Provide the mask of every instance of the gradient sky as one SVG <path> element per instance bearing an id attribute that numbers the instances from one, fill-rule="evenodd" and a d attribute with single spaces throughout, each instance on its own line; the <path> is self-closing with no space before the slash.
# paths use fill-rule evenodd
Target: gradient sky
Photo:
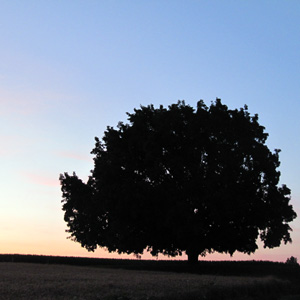
<path id="1" fill-rule="evenodd" d="M 152 0 L 148 1 L 95 1 L 91 0 L 73 1 L 34 1 L 9 0 L 0 2 L 0 162 L 0 253 L 11 253 L 102 257 L 120 257 L 100 249 L 91 254 L 77 244 L 67 239 L 66 226 L 61 208 L 61 193 L 58 178 L 60 173 L 76 171 L 79 177 L 86 179 L 93 166 L 91 151 L 94 146 L 94 136 L 102 137 L 107 125 L 114 126 L 120 121 L 126 121 L 126 113 L 141 105 L 153 104 L 166 106 L 180 99 L 195 107 L 198 100 L 203 99 L 207 105 L 218 97 L 231 109 L 243 107 L 247 103 L 251 114 L 258 113 L 260 122 L 269 134 L 267 144 L 272 151 L 276 148 L 282 149 L 280 156 L 281 183 L 285 183 L 292 191 L 292 204 L 300 217 L 299 155 L 300 151 L 299 131 L 300 124 L 300 0 L 275 1 L 199 1 Z M 300 257 L 300 222 L 298 218 L 291 224 L 293 243 L 271 250 L 258 250 L 253 256 L 235 254 L 232 259 L 256 259 L 284 261 L 291 256 Z M 226 255 L 212 254 L 205 259 L 231 259 Z"/>

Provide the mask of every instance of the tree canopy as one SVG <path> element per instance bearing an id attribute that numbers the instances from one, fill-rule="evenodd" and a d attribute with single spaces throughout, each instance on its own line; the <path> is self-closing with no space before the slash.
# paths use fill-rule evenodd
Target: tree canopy
<path id="1" fill-rule="evenodd" d="M 141 254 L 146 249 L 153 255 L 163 254 L 173 256 L 186 252 L 190 261 L 196 261 L 199 255 L 215 252 L 232 254 L 236 251 L 251 254 L 258 248 L 257 241 L 259 236 L 265 247 L 271 248 L 280 246 L 281 242 L 291 242 L 289 223 L 297 216 L 290 204 L 290 189 L 285 185 L 279 186 L 279 150 L 270 151 L 266 144 L 267 134 L 264 127 L 258 123 L 258 115 L 251 116 L 247 107 L 231 110 L 218 99 L 208 107 L 201 99 L 195 109 L 181 101 L 168 107 L 141 106 L 132 113 L 127 113 L 129 124 L 120 122 L 116 128 L 108 127 L 102 139 L 96 138 L 95 148 L 91 152 L 94 156 L 94 167 L 87 182 L 82 182 L 75 173 L 71 175 L 65 173 L 60 175 L 63 197 L 63 209 L 71 239 L 79 243 L 89 251 L 94 251 L 98 246 L 120 253 L 130 253 Z"/>

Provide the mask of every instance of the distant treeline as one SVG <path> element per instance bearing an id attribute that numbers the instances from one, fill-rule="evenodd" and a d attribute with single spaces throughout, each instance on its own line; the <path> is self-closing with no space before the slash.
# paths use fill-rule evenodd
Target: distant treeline
<path id="1" fill-rule="evenodd" d="M 36 255 L 6 254 L 0 254 L 0 262 L 23 262 L 30 263 L 53 264 L 64 264 L 82 266 L 107 267 L 112 268 L 119 268 L 137 270 L 168 271 L 169 272 L 188 272 L 200 274 L 209 274 L 231 276 L 274 276 L 291 280 L 300 280 L 300 265 L 291 265 L 284 263 L 265 261 L 199 261 L 196 266 L 189 265 L 187 261 L 169 260 L 145 260 L 123 259 L 109 259 L 97 258 L 75 257 L 52 256 Z"/>

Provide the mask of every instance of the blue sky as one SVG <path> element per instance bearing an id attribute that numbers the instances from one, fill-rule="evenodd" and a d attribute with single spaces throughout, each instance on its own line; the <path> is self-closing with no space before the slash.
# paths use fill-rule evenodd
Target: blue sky
<path id="1" fill-rule="evenodd" d="M 92 255 L 67 238 L 61 205 L 61 195 L 58 177 L 61 172 L 75 172 L 85 180 L 93 166 L 91 151 L 94 145 L 94 136 L 101 137 L 107 125 L 114 126 L 120 121 L 126 121 L 126 113 L 141 105 L 168 105 L 183 99 L 193 107 L 202 98 L 208 105 L 218 97 L 230 108 L 238 108 L 248 104 L 250 114 L 258 113 L 260 122 L 270 135 L 267 143 L 270 149 L 281 148 L 281 182 L 287 184 L 292 190 L 292 204 L 300 216 L 299 158 L 300 68 L 300 1 L 179 1 L 148 1 L 0 1 L 0 135 L 1 139 L 0 158 L 1 163 L 0 216 L 0 253 L 20 253 L 87 256 Z M 283 261 L 292 255 L 300 258 L 300 223 L 298 219 L 292 223 L 294 243 L 272 250 L 260 250 L 253 256 L 234 255 L 233 259 L 266 259 Z M 97 250 L 92 256 L 105 257 L 110 256 L 102 250 Z M 210 255 L 207 259 L 230 259 L 226 256 Z"/>

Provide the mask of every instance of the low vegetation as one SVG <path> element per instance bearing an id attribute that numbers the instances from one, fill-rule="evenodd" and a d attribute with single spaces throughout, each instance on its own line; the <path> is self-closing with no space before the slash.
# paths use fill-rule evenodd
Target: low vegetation
<path id="1" fill-rule="evenodd" d="M 200 262 L 197 268 L 188 266 L 186 262 L 174 261 L 153 261 L 92 259 L 44 256 L 0 255 L 0 299 L 93 299 L 116 300 L 169 300 L 236 299 L 277 299 L 281 300 L 290 299 L 298 299 L 295 294 L 300 294 L 298 284 L 300 276 L 300 267 L 281 263 L 261 262 Z"/>

